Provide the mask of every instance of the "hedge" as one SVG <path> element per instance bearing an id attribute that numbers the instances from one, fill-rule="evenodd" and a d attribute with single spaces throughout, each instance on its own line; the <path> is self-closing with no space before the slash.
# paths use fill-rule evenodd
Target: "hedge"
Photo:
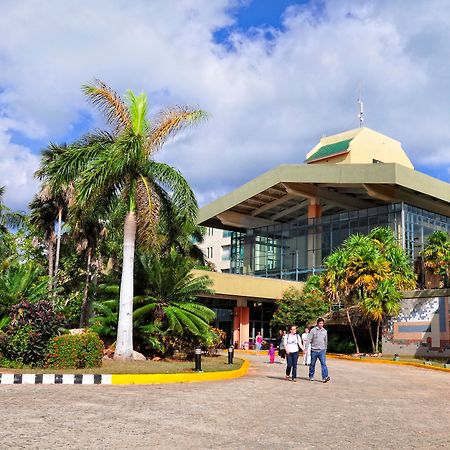
<path id="1" fill-rule="evenodd" d="M 47 360 L 46 367 L 63 369 L 68 368 L 84 368 L 97 367 L 101 366 L 102 362 L 104 346 L 97 333 L 91 332 L 77 335 L 63 335 L 53 338 L 50 344 L 49 353 Z"/>

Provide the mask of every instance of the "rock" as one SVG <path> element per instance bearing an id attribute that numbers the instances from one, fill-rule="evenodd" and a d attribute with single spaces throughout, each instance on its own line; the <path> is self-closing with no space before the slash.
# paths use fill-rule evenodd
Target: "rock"
<path id="1" fill-rule="evenodd" d="M 135 361 L 146 360 L 146 357 L 142 354 L 136 351 L 133 351 L 133 360 Z"/>
<path id="2" fill-rule="evenodd" d="M 152 361 L 159 361 L 162 359 L 159 357 L 156 357 L 152 358 Z"/>
<path id="3" fill-rule="evenodd" d="M 79 335 L 87 333 L 87 330 L 83 328 L 78 328 L 74 329 L 70 329 L 69 331 L 70 335 Z"/>

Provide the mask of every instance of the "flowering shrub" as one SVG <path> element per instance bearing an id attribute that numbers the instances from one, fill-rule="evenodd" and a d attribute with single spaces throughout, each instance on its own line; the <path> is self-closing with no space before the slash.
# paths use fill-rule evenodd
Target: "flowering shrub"
<path id="1" fill-rule="evenodd" d="M 0 339 L 0 350 L 7 359 L 25 364 L 38 366 L 44 363 L 47 353 L 48 344 L 50 339 L 58 334 L 60 329 L 65 323 L 64 316 L 55 312 L 51 302 L 42 300 L 36 303 L 32 303 L 28 301 L 23 301 L 11 308 L 10 313 L 11 320 L 6 332 L 1 334 Z"/>
<path id="2" fill-rule="evenodd" d="M 101 366 L 103 354 L 104 346 L 97 333 L 91 332 L 74 335 L 63 335 L 53 338 L 50 344 L 49 350 L 49 354 L 47 358 L 46 367 L 62 369 L 67 368 L 84 368 L 97 367 Z"/>

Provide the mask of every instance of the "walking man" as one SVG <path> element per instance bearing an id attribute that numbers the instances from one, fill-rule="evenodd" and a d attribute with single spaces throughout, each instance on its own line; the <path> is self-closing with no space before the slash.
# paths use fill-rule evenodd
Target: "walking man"
<path id="1" fill-rule="evenodd" d="M 292 369 L 292 381 L 296 383 L 297 373 L 297 366 L 299 351 L 301 348 L 303 351 L 303 347 L 300 336 L 297 333 L 297 328 L 294 324 L 290 328 L 290 333 L 284 336 L 284 345 L 286 353 L 287 364 L 286 373 L 286 379 L 288 380 Z"/>
<path id="2" fill-rule="evenodd" d="M 326 363 L 326 353 L 328 340 L 327 336 L 327 332 L 324 326 L 324 322 L 323 318 L 319 318 L 315 327 L 310 330 L 308 339 L 311 350 L 311 362 L 309 368 L 309 380 L 313 381 L 317 359 L 319 359 L 321 364 L 322 380 L 325 383 L 331 380 L 328 374 L 328 369 Z"/>

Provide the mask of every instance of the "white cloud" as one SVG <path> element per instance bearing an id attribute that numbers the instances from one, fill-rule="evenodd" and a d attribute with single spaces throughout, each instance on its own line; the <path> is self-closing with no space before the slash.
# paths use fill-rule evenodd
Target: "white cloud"
<path id="1" fill-rule="evenodd" d="M 0 186 L 5 186 L 6 189 L 3 201 L 9 207 L 14 210 L 25 210 L 33 195 L 37 190 L 38 183 L 33 177 L 34 171 L 38 168 L 39 158 L 33 154 L 25 147 L 11 143 L 10 137 L 5 131 L 6 125 L 11 126 L 0 119 Z"/>
<path id="2" fill-rule="evenodd" d="M 344 1 L 336 0 L 289 8 L 285 13 L 283 31 L 255 29 L 245 35 L 235 31 L 231 38 L 235 48 L 230 52 L 213 41 L 213 32 L 234 21 L 227 11 L 236 1 L 136 1 L 132 2 L 97 0 L 85 6 L 67 1 L 16 2 L 11 0 L 0 4 L 0 29 L 7 38 L 0 41 L 0 116 L 6 120 L 1 139 L 9 149 L 0 162 L 0 174 L 6 173 L 16 150 L 31 170 L 34 155 L 10 141 L 18 131 L 31 139 L 54 141 L 72 137 L 79 123 L 93 111 L 80 95 L 80 85 L 97 76 L 122 93 L 128 88 L 147 91 L 154 108 L 167 104 L 190 104 L 201 107 L 211 114 L 210 120 L 170 143 L 160 157 L 178 167 L 195 187 L 202 205 L 280 163 L 302 163 L 305 155 L 321 136 L 356 127 L 358 88 L 362 85 L 368 126 L 400 140 L 413 161 L 421 165 L 448 164 L 450 159 L 446 150 L 450 137 L 450 110 L 448 103 L 450 13 L 445 0 L 417 0 L 405 6 L 405 1 Z"/>

